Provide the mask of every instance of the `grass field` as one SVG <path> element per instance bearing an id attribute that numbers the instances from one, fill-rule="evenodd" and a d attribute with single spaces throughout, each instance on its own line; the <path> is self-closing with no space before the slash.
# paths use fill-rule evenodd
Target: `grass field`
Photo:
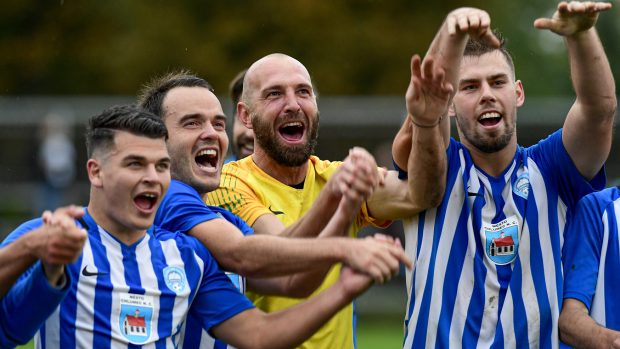
<path id="1" fill-rule="evenodd" d="M 398 316 L 386 316 L 384 315 L 372 317 L 367 315 L 358 319 L 357 337 L 358 339 L 358 349 L 395 349 L 402 348 L 403 336 L 403 324 L 402 317 Z"/>
<path id="2" fill-rule="evenodd" d="M 365 316 L 358 319 L 358 349 L 395 349 L 402 348 L 403 333 L 402 328 L 402 320 L 398 317 L 375 317 Z M 26 349 L 33 349 L 33 344 L 32 342 L 27 345 L 17 348 Z"/>

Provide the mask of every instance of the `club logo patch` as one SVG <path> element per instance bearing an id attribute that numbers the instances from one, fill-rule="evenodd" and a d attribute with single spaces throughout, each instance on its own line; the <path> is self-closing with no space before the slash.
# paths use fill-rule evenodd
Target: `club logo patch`
<path id="1" fill-rule="evenodd" d="M 122 335 L 132 344 L 142 344 L 148 341 L 151 335 L 151 329 L 153 310 L 153 297 L 144 295 L 130 294 L 120 294 L 120 309 L 119 324 Z"/>
<path id="2" fill-rule="evenodd" d="M 525 199 L 529 198 L 528 197 L 530 184 L 528 172 L 523 172 L 517 179 L 513 185 L 513 192 L 517 195 Z"/>
<path id="3" fill-rule="evenodd" d="M 163 273 L 164 279 L 167 287 L 171 290 L 177 294 L 181 293 L 185 290 L 187 283 L 187 279 L 184 270 L 178 267 L 170 266 L 164 268 Z"/>
<path id="4" fill-rule="evenodd" d="M 483 228 L 486 242 L 485 247 L 485 253 L 490 260 L 496 264 L 501 265 L 508 264 L 514 261 L 518 253 L 519 239 L 519 226 L 517 218 L 513 216 L 500 222 L 493 224 L 486 224 Z"/>

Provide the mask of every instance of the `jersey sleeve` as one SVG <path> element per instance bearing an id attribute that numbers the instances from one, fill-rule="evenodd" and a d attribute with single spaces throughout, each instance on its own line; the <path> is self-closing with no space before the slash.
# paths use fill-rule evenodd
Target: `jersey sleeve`
<path id="1" fill-rule="evenodd" d="M 174 181 L 171 185 L 169 190 L 164 197 L 157 213 L 154 224 L 168 231 L 176 231 L 187 232 L 197 225 L 204 222 L 221 217 L 206 206 L 197 192 L 192 188 L 180 182 Z"/>
<path id="2" fill-rule="evenodd" d="M 202 324 L 202 328 L 208 331 L 210 335 L 214 337 L 211 329 L 234 316 L 246 310 L 254 308 L 254 305 L 242 294 L 238 291 L 224 272 L 220 270 L 218 265 L 206 249 L 200 243 L 196 241 L 195 248 L 199 256 L 204 262 L 204 267 L 203 276 L 194 300 L 190 306 L 189 315 Z"/>
<path id="3" fill-rule="evenodd" d="M 211 205 L 218 206 L 231 212 L 238 216 L 251 227 L 260 216 L 271 213 L 267 207 L 263 204 L 258 195 L 244 177 L 245 171 L 231 164 L 225 166 L 222 172 L 219 188 L 209 193 L 207 197 L 206 204 Z"/>
<path id="4" fill-rule="evenodd" d="M 578 202 L 574 218 L 568 222 L 565 241 L 562 256 L 564 268 L 564 298 L 573 298 L 582 302 L 589 310 L 596 290 L 604 232 L 602 217 L 602 212 L 594 194 L 590 194 Z"/>
<path id="5" fill-rule="evenodd" d="M 50 285 L 45 276 L 41 262 L 36 262 L 33 266 L 23 273 L 6 295 L 0 301 L 0 348 L 11 347 L 27 343 L 63 300 L 71 286 L 71 280 L 70 273 L 65 273 L 66 281 L 63 288 L 57 288 Z M 6 246 L 25 234 L 41 226 L 41 220 L 37 219 L 24 223 L 9 235 L 1 246 Z"/>
<path id="6" fill-rule="evenodd" d="M 606 181 L 606 175 L 603 167 L 591 181 L 587 181 L 579 172 L 563 144 L 562 139 L 562 128 L 534 146 L 530 148 L 531 156 L 534 160 L 545 176 L 545 179 L 556 183 L 560 197 L 570 208 L 574 208 L 580 198 L 596 190 L 600 190 L 604 188 Z"/>

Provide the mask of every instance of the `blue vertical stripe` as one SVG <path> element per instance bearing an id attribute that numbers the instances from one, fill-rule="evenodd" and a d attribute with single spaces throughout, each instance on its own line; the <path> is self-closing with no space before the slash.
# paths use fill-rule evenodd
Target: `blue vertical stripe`
<path id="1" fill-rule="evenodd" d="M 481 241 L 479 232 L 481 231 L 482 220 L 481 213 L 485 202 L 484 198 L 476 197 L 472 206 L 472 212 L 471 212 L 475 243 L 476 243 L 476 251 L 473 263 L 474 281 L 473 292 L 467 312 L 467 318 L 464 331 L 472 335 L 463 336 L 462 341 L 463 347 L 472 348 L 476 346 L 480 333 L 482 321 L 484 305 L 485 305 L 485 282 L 487 271 L 485 264 L 485 255 L 483 243 Z M 464 233 L 467 233 L 467 226 L 464 227 Z"/>
<path id="2" fill-rule="evenodd" d="M 106 254 L 106 250 L 101 240 L 101 235 L 96 225 L 90 216 L 85 216 L 84 218 L 90 226 L 94 224 L 95 228 L 91 230 L 93 232 L 91 242 L 94 263 L 100 274 L 97 277 L 97 282 L 94 295 L 94 322 L 93 347 L 109 348 L 111 344 L 111 325 L 110 321 L 112 305 L 112 291 L 113 289 L 110 276 L 111 269 Z"/>

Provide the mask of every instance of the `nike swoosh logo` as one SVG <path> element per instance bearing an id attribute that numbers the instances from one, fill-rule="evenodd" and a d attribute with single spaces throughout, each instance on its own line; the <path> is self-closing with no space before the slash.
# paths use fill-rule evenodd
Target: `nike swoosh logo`
<path id="1" fill-rule="evenodd" d="M 82 275 L 87 277 L 92 276 L 105 275 L 109 274 L 106 272 L 91 272 L 87 270 L 87 267 L 89 266 L 85 266 L 82 270 Z"/>
<path id="2" fill-rule="evenodd" d="M 485 196 L 483 194 L 476 192 L 468 192 L 468 196 L 470 197 L 472 196 L 481 197 Z"/>
<path id="3" fill-rule="evenodd" d="M 267 208 L 275 215 L 282 215 L 285 213 L 282 211 L 277 211 L 272 209 L 271 206 L 271 205 Z"/>

